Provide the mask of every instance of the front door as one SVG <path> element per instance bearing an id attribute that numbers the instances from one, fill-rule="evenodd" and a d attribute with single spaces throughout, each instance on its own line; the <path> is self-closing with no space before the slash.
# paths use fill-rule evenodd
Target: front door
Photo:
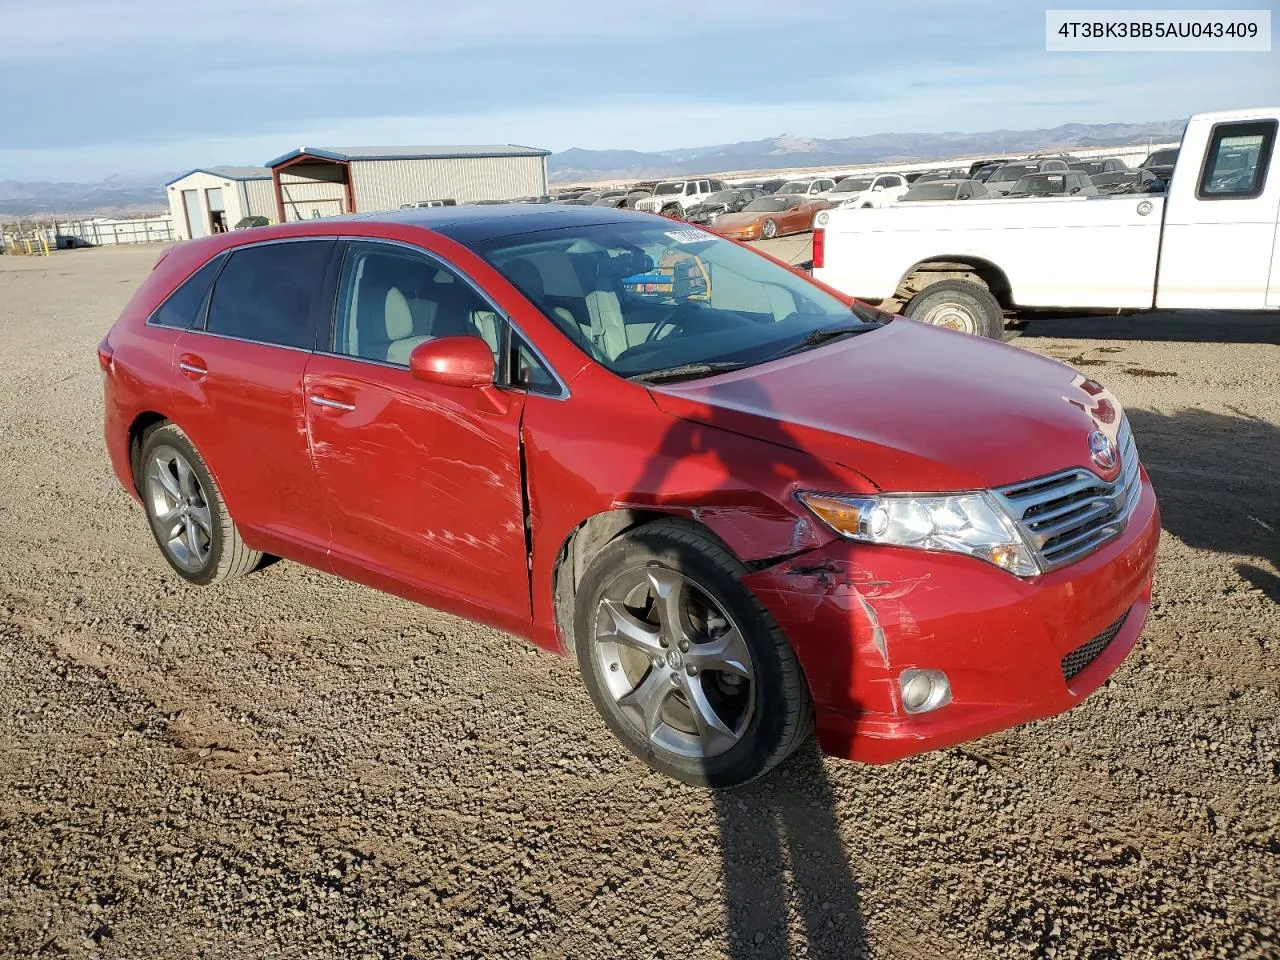
<path id="1" fill-rule="evenodd" d="M 414 346 L 438 336 L 481 335 L 498 355 L 503 323 L 491 306 L 458 274 L 425 253 L 397 244 L 353 240 L 347 244 L 330 342 L 309 361 L 305 377 L 306 413 L 312 456 L 333 534 L 331 565 L 337 574 L 507 629 L 526 631 L 530 616 L 520 452 L 520 424 L 525 394 L 518 391 L 488 391 L 423 383 L 410 374 L 407 363 Z"/>
<path id="2" fill-rule="evenodd" d="M 1215 123 L 1202 140 L 1189 127 L 1170 189 L 1161 248 L 1156 305 L 1161 308 L 1187 308 L 1255 310 L 1280 303 L 1280 298 L 1271 299 L 1276 280 L 1273 265 L 1280 197 L 1280 179 L 1275 168 L 1276 119 Z M 1195 143 L 1208 141 L 1202 158 L 1191 154 Z"/>

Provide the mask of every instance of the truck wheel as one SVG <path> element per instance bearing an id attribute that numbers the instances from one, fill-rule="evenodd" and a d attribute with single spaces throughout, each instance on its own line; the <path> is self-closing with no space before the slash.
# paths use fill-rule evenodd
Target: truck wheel
<path id="1" fill-rule="evenodd" d="M 902 314 L 918 321 L 1000 341 L 1003 334 L 1003 316 L 1001 306 L 986 288 L 964 280 L 948 279 L 931 284 L 909 301 Z"/>
<path id="2" fill-rule="evenodd" d="M 671 205 L 666 207 L 661 211 L 662 215 L 673 219 L 680 220 L 684 219 L 682 208 L 677 205 Z"/>
<path id="3" fill-rule="evenodd" d="M 774 220 L 768 218 L 762 225 L 761 235 L 765 239 L 772 239 L 776 237 L 777 233 L 777 226 Z"/>

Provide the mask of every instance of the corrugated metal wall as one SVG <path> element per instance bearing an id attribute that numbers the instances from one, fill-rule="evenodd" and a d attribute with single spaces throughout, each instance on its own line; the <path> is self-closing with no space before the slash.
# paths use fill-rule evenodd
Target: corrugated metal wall
<path id="1" fill-rule="evenodd" d="M 241 183 L 246 201 L 243 216 L 263 216 L 275 223 L 278 215 L 275 199 L 273 183 L 271 179 L 245 181 Z"/>
<path id="2" fill-rule="evenodd" d="M 358 212 L 373 212 L 397 209 L 403 203 L 435 199 L 454 199 L 460 202 L 492 199 L 497 200 L 542 195 L 547 192 L 544 157 L 523 157 L 373 161 L 353 161 L 350 168 L 355 192 L 355 204 Z"/>
<path id="3" fill-rule="evenodd" d="M 287 168 L 280 173 L 281 189 L 286 221 L 291 221 L 338 215 L 349 212 L 346 208 L 346 185 L 342 182 L 343 168 L 335 164 L 314 164 L 306 163 Z"/>

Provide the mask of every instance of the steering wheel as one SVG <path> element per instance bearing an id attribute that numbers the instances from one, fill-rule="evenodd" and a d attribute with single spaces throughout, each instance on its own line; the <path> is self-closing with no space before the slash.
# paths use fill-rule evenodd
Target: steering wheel
<path id="1" fill-rule="evenodd" d="M 678 307 L 663 319 L 655 323 L 645 339 L 646 344 L 661 339 L 660 333 L 670 327 L 678 328 L 683 326 L 684 315 L 700 308 L 686 302 Z"/>

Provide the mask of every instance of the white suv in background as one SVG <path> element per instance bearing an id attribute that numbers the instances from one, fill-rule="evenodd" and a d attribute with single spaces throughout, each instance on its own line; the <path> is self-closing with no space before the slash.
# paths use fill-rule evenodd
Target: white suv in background
<path id="1" fill-rule="evenodd" d="M 872 173 L 868 174 L 854 174 L 840 181 L 825 198 L 843 208 L 877 208 L 896 202 L 908 191 L 909 185 L 903 175 L 896 173 Z"/>
<path id="2" fill-rule="evenodd" d="M 775 192 L 774 196 L 801 196 L 808 200 L 821 199 L 827 199 L 829 193 L 836 185 L 834 180 L 825 178 L 805 179 L 794 179 L 785 183 Z"/>
<path id="3" fill-rule="evenodd" d="M 659 213 L 683 219 L 690 208 L 700 203 L 713 193 L 728 189 L 722 180 L 715 179 L 692 179 L 659 182 L 654 188 L 652 196 L 636 201 L 635 209 L 647 212 Z"/>

